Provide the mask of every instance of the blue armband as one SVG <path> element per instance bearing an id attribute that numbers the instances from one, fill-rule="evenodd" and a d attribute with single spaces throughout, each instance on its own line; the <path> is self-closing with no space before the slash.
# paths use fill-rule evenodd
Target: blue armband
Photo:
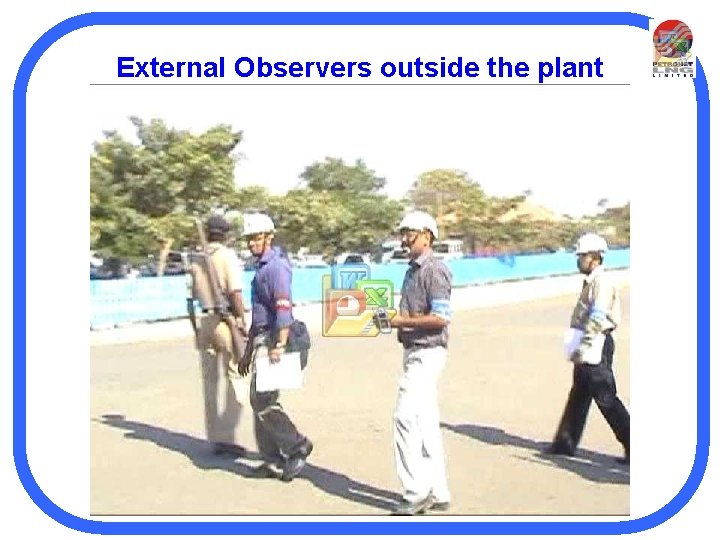
<path id="1" fill-rule="evenodd" d="M 450 300 L 446 299 L 433 299 L 431 302 L 431 314 L 432 314 L 446 321 L 450 321 L 452 316 L 452 312 L 450 304 Z"/>
<path id="2" fill-rule="evenodd" d="M 610 325 L 609 318 L 605 312 L 596 308 L 592 308 L 590 312 L 589 317 L 591 321 L 602 326 Z"/>

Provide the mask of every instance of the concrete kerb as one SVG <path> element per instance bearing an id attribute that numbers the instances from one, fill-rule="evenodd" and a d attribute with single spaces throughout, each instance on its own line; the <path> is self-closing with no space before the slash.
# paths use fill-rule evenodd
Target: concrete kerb
<path id="1" fill-rule="evenodd" d="M 495 306 L 542 299 L 577 293 L 582 279 L 579 274 L 515 280 L 464 286 L 452 288 L 462 293 L 453 295 L 452 306 L 453 311 L 489 308 Z M 192 329 L 186 317 L 172 320 L 130 324 L 111 328 L 90 330 L 90 345 L 95 346 L 191 338 Z M 319 333 L 322 325 L 322 306 L 321 302 L 294 305 L 293 311 L 296 318 L 304 321 L 311 332 Z M 611 270 L 619 287 L 629 284 L 630 269 Z M 399 294 L 395 294 L 395 303 L 399 303 Z"/>

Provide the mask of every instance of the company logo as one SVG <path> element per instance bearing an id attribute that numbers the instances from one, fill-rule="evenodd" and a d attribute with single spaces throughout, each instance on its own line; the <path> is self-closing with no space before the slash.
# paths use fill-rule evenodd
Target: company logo
<path id="1" fill-rule="evenodd" d="M 376 337 L 380 332 L 375 315 L 377 310 L 383 310 L 391 318 L 395 315 L 393 282 L 389 280 L 380 280 L 370 279 L 370 266 L 363 264 L 347 264 L 334 267 L 331 274 L 322 276 L 323 306 L 323 337 Z"/>
<path id="2" fill-rule="evenodd" d="M 694 63 L 690 51 L 693 40 L 692 32 L 686 24 L 678 20 L 668 20 L 658 25 L 653 35 L 653 77 L 667 78 L 674 77 L 681 77 L 690 78 L 694 77 Z"/>

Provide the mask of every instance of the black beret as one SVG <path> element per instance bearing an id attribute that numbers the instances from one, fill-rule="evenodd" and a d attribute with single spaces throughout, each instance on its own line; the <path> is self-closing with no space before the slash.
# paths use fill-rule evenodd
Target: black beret
<path id="1" fill-rule="evenodd" d="M 208 218 L 206 224 L 206 228 L 208 232 L 222 233 L 226 233 L 230 231 L 230 225 L 227 220 L 223 217 L 219 215 L 213 215 Z"/>

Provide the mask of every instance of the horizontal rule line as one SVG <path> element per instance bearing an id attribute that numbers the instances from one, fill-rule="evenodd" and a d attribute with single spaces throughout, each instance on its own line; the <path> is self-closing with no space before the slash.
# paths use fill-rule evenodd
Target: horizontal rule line
<path id="1" fill-rule="evenodd" d="M 293 86 L 297 87 L 310 86 L 351 86 L 355 87 L 372 86 L 393 86 L 397 87 L 408 86 L 522 86 L 630 86 L 630 83 L 90 83 L 90 86 L 163 86 L 167 87 L 174 86 L 280 86 Z"/>

